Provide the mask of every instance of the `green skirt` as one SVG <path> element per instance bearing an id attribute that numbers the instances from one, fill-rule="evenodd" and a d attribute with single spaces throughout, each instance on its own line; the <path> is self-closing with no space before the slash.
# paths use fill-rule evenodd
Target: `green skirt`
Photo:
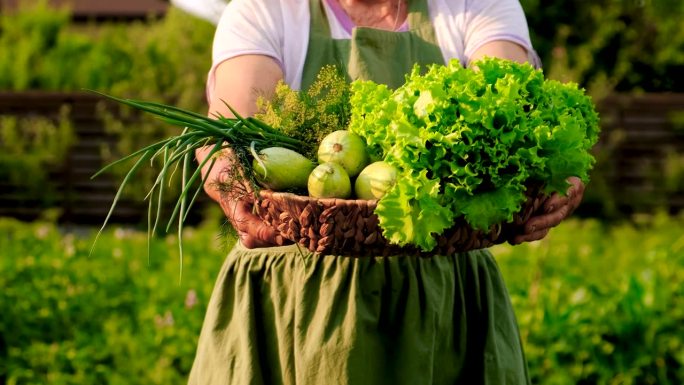
<path id="1" fill-rule="evenodd" d="M 346 384 L 357 385 L 486 384 L 497 385 L 529 383 L 517 325 L 508 294 L 496 263 L 487 249 L 449 256 L 421 257 L 354 257 L 313 254 L 294 245 L 250 250 L 238 245 L 229 254 L 222 268 L 209 303 L 189 381 L 190 385 L 268 385 L 272 384 L 305 385 Z"/>

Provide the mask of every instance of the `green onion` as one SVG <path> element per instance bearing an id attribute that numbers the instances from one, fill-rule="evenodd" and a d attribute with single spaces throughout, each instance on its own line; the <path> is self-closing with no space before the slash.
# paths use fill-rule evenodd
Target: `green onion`
<path id="1" fill-rule="evenodd" d="M 118 189 L 104 222 L 97 234 L 93 246 L 108 223 L 126 185 L 145 162 L 154 160 L 158 154 L 162 157 L 162 167 L 151 189 L 145 198 L 150 200 L 148 204 L 148 238 L 155 232 L 160 219 L 164 185 L 167 179 L 171 181 L 175 169 L 182 166 L 182 189 L 166 227 L 168 233 L 175 220 L 177 225 L 181 266 L 183 261 L 182 229 L 188 214 L 204 184 L 208 180 L 200 177 L 202 168 L 210 161 L 209 170 L 215 166 L 215 155 L 227 147 L 231 148 L 234 152 L 242 173 L 233 173 L 233 178 L 245 178 L 247 182 L 255 186 L 255 177 L 250 156 L 250 152 L 276 146 L 297 150 L 305 147 L 306 143 L 288 136 L 265 123 L 252 117 L 243 117 L 227 104 L 226 105 L 235 118 L 227 118 L 219 114 L 215 119 L 176 107 L 153 102 L 119 98 L 95 91 L 91 91 L 106 98 L 125 105 L 154 115 L 167 123 L 185 128 L 182 133 L 149 145 L 105 166 L 92 176 L 92 179 L 116 165 L 135 158 L 139 158 L 127 173 Z M 206 146 L 213 146 L 208 155 L 192 174 L 187 173 L 195 150 Z M 192 187 L 200 178 L 202 183 L 191 195 Z M 156 214 L 153 222 L 152 214 L 156 199 Z M 170 166 L 174 168 L 169 175 Z"/>

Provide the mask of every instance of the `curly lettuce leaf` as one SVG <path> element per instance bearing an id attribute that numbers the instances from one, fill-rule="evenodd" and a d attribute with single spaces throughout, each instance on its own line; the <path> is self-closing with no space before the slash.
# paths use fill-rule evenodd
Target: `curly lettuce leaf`
<path id="1" fill-rule="evenodd" d="M 470 195 L 461 191 L 454 192 L 454 210 L 464 217 L 466 221 L 475 229 L 483 230 L 487 230 L 494 224 L 508 222 L 512 221 L 514 214 L 520 211 L 522 202 L 525 200 L 524 192 L 520 190 L 518 185 L 511 185 L 473 195 Z"/>
<path id="2" fill-rule="evenodd" d="M 525 200 L 524 191 L 529 184 L 543 184 L 548 192 L 566 193 L 568 176 L 579 176 L 586 184 L 594 159 L 589 151 L 598 139 L 598 118 L 591 100 L 576 84 L 545 80 L 542 72 L 529 65 L 498 59 L 485 59 L 475 63 L 476 70 L 463 68 L 456 59 L 447 65 L 432 65 L 424 71 L 417 67 L 407 76 L 405 84 L 395 90 L 369 82 L 353 82 L 352 87 L 352 114 L 350 129 L 364 138 L 377 157 L 389 162 L 404 174 L 396 188 L 380 201 L 376 210 L 387 238 L 396 243 L 418 245 L 428 252 L 435 243 L 434 236 L 450 226 L 455 218 L 462 217 L 474 228 L 486 229 L 497 223 L 511 220 Z"/>
<path id="3" fill-rule="evenodd" d="M 439 234 L 452 225 L 455 215 L 450 209 L 440 204 L 440 185 L 438 180 L 427 178 L 427 169 L 413 175 L 405 175 L 397 179 L 397 184 L 379 201 L 375 211 L 379 218 L 379 223 L 383 230 L 383 234 L 390 242 L 400 245 L 405 245 L 409 244 L 417 246 L 425 250 L 431 250 L 437 245 L 435 235 Z"/>

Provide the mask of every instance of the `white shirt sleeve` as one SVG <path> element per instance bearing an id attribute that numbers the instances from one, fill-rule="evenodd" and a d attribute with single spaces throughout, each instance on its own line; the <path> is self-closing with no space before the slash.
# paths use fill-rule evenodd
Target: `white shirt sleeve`
<path id="1" fill-rule="evenodd" d="M 215 85 L 215 71 L 218 65 L 228 59 L 242 55 L 253 54 L 263 55 L 271 57 L 279 64 L 284 74 L 285 82 L 297 90 L 300 84 L 308 44 L 309 24 L 308 0 L 232 0 L 225 9 L 217 27 L 213 42 L 212 63 L 207 82 L 207 97 L 211 98 Z"/>
<path id="2" fill-rule="evenodd" d="M 526 49 L 533 65 L 539 66 L 538 57 L 531 44 L 527 22 L 521 5 L 518 0 L 467 0 L 466 5 L 464 23 L 464 53 L 466 65 L 474 53 L 485 44 L 497 40 L 504 40 L 516 43 Z"/>
<path id="3" fill-rule="evenodd" d="M 232 0 L 225 8 L 218 24 L 214 37 L 212 53 L 212 65 L 208 75 L 207 88 L 207 96 L 210 101 L 215 85 L 215 71 L 219 64 L 231 58 L 242 55 L 253 54 L 265 55 L 273 58 L 282 66 L 282 46 L 281 35 L 277 32 L 282 29 L 282 20 L 279 16 L 277 1 L 269 0 Z M 274 4 L 276 9 L 268 6 Z"/>

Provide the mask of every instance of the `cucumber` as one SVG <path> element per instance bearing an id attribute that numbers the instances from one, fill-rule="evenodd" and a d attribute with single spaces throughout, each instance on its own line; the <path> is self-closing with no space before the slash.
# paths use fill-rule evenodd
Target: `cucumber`
<path id="1" fill-rule="evenodd" d="M 292 150 L 281 147 L 271 147 L 261 150 L 258 154 L 258 159 L 254 159 L 252 164 L 258 181 L 262 186 L 274 191 L 282 191 L 296 189 L 303 189 L 307 187 L 308 178 L 315 166 L 312 161 L 300 154 Z"/>

